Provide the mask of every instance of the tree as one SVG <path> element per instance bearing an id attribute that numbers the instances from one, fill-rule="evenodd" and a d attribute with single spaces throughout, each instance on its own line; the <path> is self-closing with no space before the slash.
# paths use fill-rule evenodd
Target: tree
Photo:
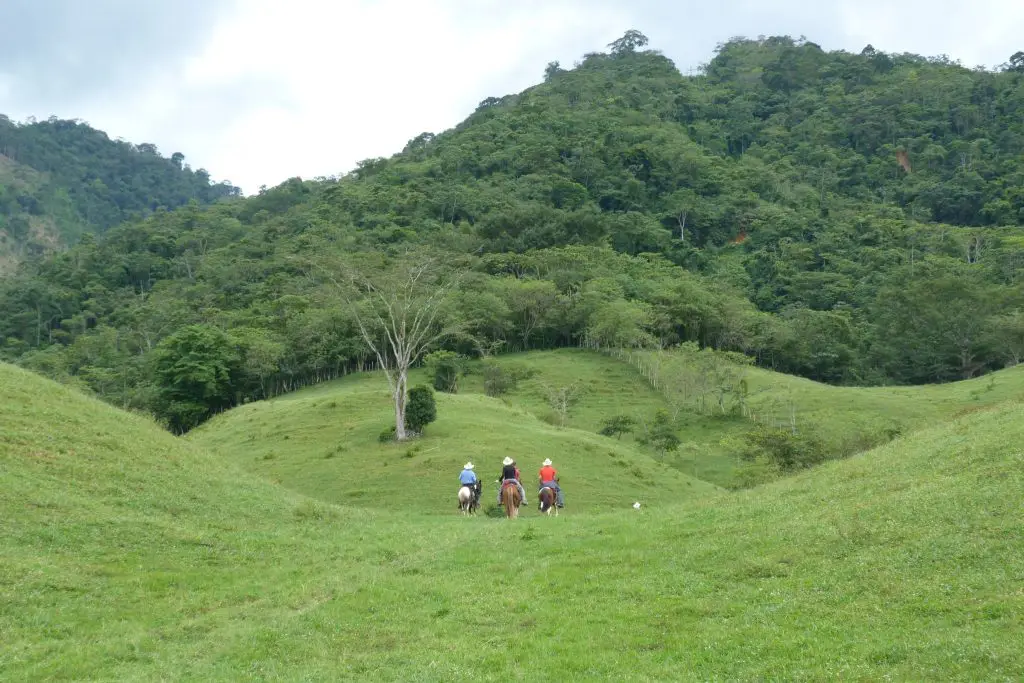
<path id="1" fill-rule="evenodd" d="M 1024 361 L 1024 311 L 1020 309 L 991 317 L 988 322 L 988 344 L 995 352 L 1001 356 L 1006 366 L 1016 365 Z"/>
<path id="2" fill-rule="evenodd" d="M 407 438 L 405 414 L 408 395 L 408 371 L 431 347 L 443 339 L 461 334 L 466 322 L 448 311 L 449 298 L 458 282 L 459 274 L 446 271 L 435 257 L 405 254 L 392 262 L 378 265 L 378 269 L 362 272 L 355 270 L 350 271 L 351 288 L 342 288 L 363 340 L 375 355 L 388 381 L 395 408 L 396 440 L 401 441 Z M 358 299 L 352 296 L 353 290 L 365 298 Z"/>
<path id="3" fill-rule="evenodd" d="M 580 394 L 580 388 L 575 382 L 571 385 L 556 388 L 546 387 L 548 401 L 550 406 L 555 413 L 559 421 L 559 426 L 565 426 L 570 408 L 579 400 Z"/>
<path id="4" fill-rule="evenodd" d="M 648 331 L 652 318 L 650 306 L 644 303 L 617 299 L 602 304 L 589 318 L 585 334 L 588 342 L 598 348 L 641 348 L 653 344 L 653 338 Z"/>
<path id="5" fill-rule="evenodd" d="M 1019 51 L 1010 56 L 1007 70 L 1024 73 L 1024 51 Z"/>
<path id="6" fill-rule="evenodd" d="M 635 421 L 631 416 L 625 415 L 618 415 L 604 421 L 602 428 L 599 432 L 602 435 L 611 437 L 614 436 L 620 439 L 622 434 L 632 432 Z"/>
<path id="7" fill-rule="evenodd" d="M 436 420 L 436 404 L 433 392 L 430 388 L 424 385 L 419 385 L 409 390 L 409 396 L 405 414 L 405 425 L 410 433 L 421 434 L 426 425 Z"/>
<path id="8" fill-rule="evenodd" d="M 424 363 L 433 376 L 433 383 L 434 389 L 448 393 L 458 393 L 458 377 L 465 372 L 465 358 L 460 354 L 444 350 L 439 350 L 427 354 L 424 358 Z"/>
<path id="9" fill-rule="evenodd" d="M 484 380 L 484 387 L 486 395 L 493 397 L 500 396 L 515 389 L 519 381 L 533 376 L 535 369 L 526 366 L 516 365 L 508 365 L 502 366 L 492 361 L 485 361 L 482 372 Z"/>
<path id="10" fill-rule="evenodd" d="M 622 55 L 634 53 L 639 48 L 646 46 L 649 43 L 648 38 L 638 31 L 630 29 L 622 37 L 613 42 L 608 45 L 613 55 Z"/>
<path id="11" fill-rule="evenodd" d="M 651 425 L 639 440 L 641 444 L 653 446 L 663 457 L 666 453 L 677 450 L 681 442 L 667 412 L 663 410 L 658 410 Z"/>
<path id="12" fill-rule="evenodd" d="M 196 426 L 215 412 L 229 408 L 234 402 L 234 395 L 241 373 L 242 359 L 235 342 L 222 330 L 206 325 L 192 325 L 180 330 L 163 340 L 157 347 L 154 373 L 160 387 L 156 413 L 167 420 L 172 431 L 183 432 Z"/>

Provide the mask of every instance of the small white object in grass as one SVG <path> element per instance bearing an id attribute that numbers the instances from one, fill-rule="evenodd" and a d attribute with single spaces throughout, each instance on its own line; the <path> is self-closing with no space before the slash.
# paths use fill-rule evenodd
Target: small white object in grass
<path id="1" fill-rule="evenodd" d="M 642 507 L 641 506 L 640 502 L 636 502 L 633 504 L 633 508 L 637 510 L 638 510 Z"/>

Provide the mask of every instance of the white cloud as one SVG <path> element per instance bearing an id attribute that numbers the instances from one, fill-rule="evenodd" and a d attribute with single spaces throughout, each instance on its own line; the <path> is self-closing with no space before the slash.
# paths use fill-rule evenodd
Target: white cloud
<path id="1" fill-rule="evenodd" d="M 860 0 L 842 2 L 840 16 L 844 32 L 851 39 L 887 52 L 906 52 L 934 56 L 944 54 L 970 68 L 981 65 L 991 68 L 1003 63 L 1019 48 L 1014 48 L 1024 22 L 1024 4 L 1016 0 L 974 0 L 970 2 L 938 2 L 926 0 L 908 0 L 898 3 L 887 0 Z"/>
<path id="2" fill-rule="evenodd" d="M 440 2 L 430 3 L 297 0 L 285 9 L 278 2 L 246 3 L 245 15 L 217 29 L 206 52 L 187 63 L 182 81 L 189 90 L 224 87 L 236 79 L 259 76 L 272 102 L 235 113 L 210 148 L 208 165 L 251 192 L 261 183 L 274 184 L 292 175 L 315 176 L 348 171 L 357 159 L 392 154 L 421 131 L 437 132 L 458 123 L 482 98 L 525 88 L 540 78 L 545 63 L 563 51 L 567 60 L 619 30 L 624 16 L 602 9 L 581 26 L 578 18 L 587 12 L 581 3 L 521 4 L 515 9 L 499 9 L 499 3 Z M 573 46 L 570 52 L 550 48 L 560 42 Z"/>
<path id="3" fill-rule="evenodd" d="M 204 166 L 218 179 L 229 179 L 248 193 L 295 175 L 309 177 L 346 172 L 361 158 L 391 155 L 421 131 L 439 132 L 458 123 L 485 97 L 519 91 L 540 80 L 545 63 L 556 59 L 567 66 L 586 52 L 600 50 L 630 27 L 639 29 L 683 70 L 709 60 L 715 45 L 735 35 L 803 35 L 826 48 L 859 51 L 867 42 L 882 50 L 933 55 L 943 53 L 968 65 L 1001 63 L 1019 48 L 1015 28 L 1024 25 L 1024 4 L 1013 0 L 978 0 L 972 3 L 913 0 L 893 4 L 888 0 L 792 0 L 768 3 L 761 0 L 683 0 L 521 0 L 516 3 L 488 0 L 232 0 L 234 7 L 222 12 L 198 48 L 146 70 L 146 77 L 121 85 L 115 100 L 106 86 L 93 100 L 47 101 L 45 111 L 28 111 L 0 100 L 0 111 L 21 117 L 32 114 L 83 118 L 115 137 L 156 143 L 165 154 L 181 150 L 194 167 Z"/>

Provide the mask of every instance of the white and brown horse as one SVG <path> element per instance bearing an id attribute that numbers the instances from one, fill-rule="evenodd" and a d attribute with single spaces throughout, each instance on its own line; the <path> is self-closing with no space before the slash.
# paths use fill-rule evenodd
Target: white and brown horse
<path id="1" fill-rule="evenodd" d="M 472 487 L 468 486 L 462 486 L 458 492 L 458 498 L 460 510 L 466 515 L 474 513 L 478 509 L 479 504 L 476 498 Z"/>
<path id="2" fill-rule="evenodd" d="M 553 509 L 556 517 L 558 516 L 557 498 L 557 494 L 555 490 L 548 486 L 544 486 L 539 493 L 540 505 L 540 510 L 542 514 L 550 515 Z"/>

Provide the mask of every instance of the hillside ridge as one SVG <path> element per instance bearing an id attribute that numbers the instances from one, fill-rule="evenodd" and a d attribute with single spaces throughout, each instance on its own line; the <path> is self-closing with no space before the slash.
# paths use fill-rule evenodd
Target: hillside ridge
<path id="1" fill-rule="evenodd" d="M 0 276 L 10 274 L 20 262 L 72 246 L 84 234 L 98 235 L 123 222 L 138 219 L 161 209 L 172 210 L 193 201 L 201 205 L 240 195 L 239 189 L 226 182 L 214 183 L 205 169 L 192 170 L 180 152 L 164 158 L 153 144 L 134 145 L 120 140 L 111 140 L 105 133 L 77 120 L 62 120 L 55 117 L 42 121 L 15 122 L 0 113 Z"/>
<path id="2" fill-rule="evenodd" d="M 464 284 L 445 306 L 466 334 L 443 345 L 464 355 L 584 346 L 598 348 L 671 348 L 687 344 L 744 354 L 761 367 L 836 385 L 919 385 L 984 375 L 1024 361 L 1022 197 L 1016 190 L 1024 133 L 1016 113 L 1024 101 L 1024 77 L 1012 64 L 999 71 L 970 71 L 945 60 L 902 54 L 827 52 L 807 41 L 778 37 L 725 42 L 699 75 L 683 76 L 665 56 L 624 43 L 585 56 L 570 70 L 553 65 L 538 84 L 514 96 L 490 98 L 452 130 L 418 136 L 392 158 L 367 160 L 344 178 L 310 181 L 294 178 L 254 197 L 205 207 L 187 206 L 119 226 L 63 255 L 41 260 L 0 285 L 0 352 L 7 359 L 64 381 L 81 381 L 113 403 L 151 411 L 179 432 L 189 429 L 228 406 L 269 397 L 365 367 L 372 356 L 337 285 L 358 270 L 387 281 L 397 261 L 431 262 Z M 168 374 L 154 370 L 200 342 L 210 364 L 226 368 L 216 387 L 179 392 Z M 897 162 L 897 149 L 910 160 L 910 174 Z"/>

